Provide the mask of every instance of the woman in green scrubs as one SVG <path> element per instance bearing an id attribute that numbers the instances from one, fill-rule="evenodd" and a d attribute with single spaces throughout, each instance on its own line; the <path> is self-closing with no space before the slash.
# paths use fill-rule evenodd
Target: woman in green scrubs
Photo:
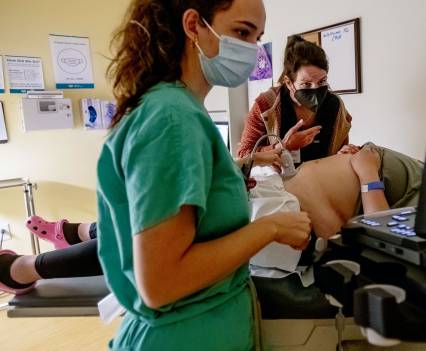
<path id="1" fill-rule="evenodd" d="M 310 221 L 305 213 L 284 213 L 269 215 L 249 224 L 249 209 L 244 177 L 240 170 L 243 160 L 235 164 L 203 104 L 204 99 L 213 85 L 235 87 L 245 81 L 253 69 L 257 54 L 257 43 L 264 31 L 265 12 L 262 0 L 133 0 L 123 24 L 112 41 L 116 53 L 109 70 L 118 104 L 117 112 L 113 120 L 111 133 L 103 148 L 98 165 L 99 258 L 109 286 L 128 312 L 110 345 L 110 350 L 179 350 L 192 351 L 257 350 L 253 303 L 249 282 L 248 260 L 273 240 L 300 249 L 306 248 L 310 235 Z M 277 161 L 279 155 L 271 153 L 256 160 L 260 165 Z"/>

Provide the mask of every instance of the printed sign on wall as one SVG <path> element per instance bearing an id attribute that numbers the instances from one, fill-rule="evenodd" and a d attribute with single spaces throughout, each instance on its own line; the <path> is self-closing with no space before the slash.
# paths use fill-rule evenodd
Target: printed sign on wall
<path id="1" fill-rule="evenodd" d="M 273 84 L 273 78 L 272 55 L 272 43 L 267 43 L 259 46 L 256 66 L 254 70 L 249 78 L 248 88 L 249 102 L 249 110 L 251 109 L 254 103 L 256 98 L 262 93 L 268 90 Z"/>
<path id="2" fill-rule="evenodd" d="M 25 93 L 28 91 L 44 91 L 44 82 L 42 64 L 41 58 L 37 57 L 32 57 L 14 56 L 6 55 L 6 69 L 9 83 L 10 93 L 15 94 L 20 94 Z"/>
<path id="3" fill-rule="evenodd" d="M 3 66 L 2 56 L 0 54 L 0 93 L 5 93 L 4 79 Z"/>
<path id="4" fill-rule="evenodd" d="M 356 62 L 355 47 L 354 22 L 346 25 L 321 32 L 321 45 L 327 55 L 330 69 L 328 75 L 328 82 L 332 89 L 337 91 L 344 90 L 355 90 L 357 86 L 356 77 Z"/>
<path id="5" fill-rule="evenodd" d="M 51 50 L 57 89 L 94 89 L 94 80 L 93 76 L 89 38 L 85 37 L 79 37 L 55 35 L 51 34 L 50 37 Z"/>

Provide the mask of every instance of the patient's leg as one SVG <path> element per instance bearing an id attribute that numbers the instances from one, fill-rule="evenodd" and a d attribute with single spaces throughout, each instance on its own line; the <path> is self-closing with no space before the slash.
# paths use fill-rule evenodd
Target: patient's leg
<path id="1" fill-rule="evenodd" d="M 97 251 L 97 239 L 88 241 L 74 245 L 64 249 L 47 252 L 39 255 L 23 256 L 18 257 L 8 253 L 2 253 L 0 256 L 0 282 L 13 289 L 23 289 L 25 284 L 31 284 L 35 281 L 42 279 L 94 276 L 103 274 L 98 258 Z"/>
<path id="2" fill-rule="evenodd" d="M 78 235 L 79 239 L 83 242 L 98 238 L 97 237 L 97 222 L 93 222 L 95 223 L 80 223 L 78 227 Z"/>
<path id="3" fill-rule="evenodd" d="M 35 261 L 35 268 L 39 275 L 44 279 L 61 278 L 78 277 L 102 275 L 103 273 L 99 261 L 97 253 L 97 239 L 92 240 L 77 244 L 65 249 L 53 251 L 38 255 Z"/>

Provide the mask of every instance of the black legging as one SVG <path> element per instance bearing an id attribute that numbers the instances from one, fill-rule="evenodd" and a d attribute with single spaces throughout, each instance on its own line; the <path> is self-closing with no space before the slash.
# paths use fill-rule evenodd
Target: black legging
<path id="1" fill-rule="evenodd" d="M 35 268 L 38 274 L 44 279 L 82 277 L 103 275 L 97 253 L 97 232 L 96 223 L 93 223 L 90 228 L 90 236 L 92 240 L 73 245 L 63 249 L 47 252 L 39 255 L 36 259 L 35 264 Z"/>

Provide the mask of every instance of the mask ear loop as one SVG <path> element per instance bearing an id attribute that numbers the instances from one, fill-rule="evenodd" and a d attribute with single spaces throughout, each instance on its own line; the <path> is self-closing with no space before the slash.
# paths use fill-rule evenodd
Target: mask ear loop
<path id="1" fill-rule="evenodd" d="M 198 43 L 198 38 L 195 38 L 195 42 L 194 40 L 193 42 L 199 51 L 203 56 L 205 56 L 201 48 Z"/>
<path id="2" fill-rule="evenodd" d="M 220 37 L 213 29 L 203 17 L 201 17 L 202 20 L 214 35 L 220 40 Z M 204 53 L 198 43 L 198 38 L 196 38 L 194 44 L 195 42 L 195 45 L 200 52 L 201 54 L 205 56 Z"/>
<path id="3" fill-rule="evenodd" d="M 300 106 L 302 106 L 298 100 L 297 99 L 295 95 L 297 91 L 297 90 L 294 85 L 294 83 L 290 80 L 294 89 L 294 90 L 293 94 L 295 99 L 296 99 L 297 104 Z"/>
<path id="4" fill-rule="evenodd" d="M 213 29 L 206 20 L 203 17 L 201 18 L 206 25 L 211 31 L 220 41 L 221 38 L 220 37 Z"/>

